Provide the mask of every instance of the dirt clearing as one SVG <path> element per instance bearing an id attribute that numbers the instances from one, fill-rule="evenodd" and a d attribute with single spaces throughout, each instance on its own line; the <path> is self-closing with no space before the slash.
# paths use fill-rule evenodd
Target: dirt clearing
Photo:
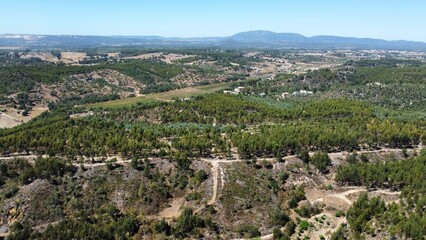
<path id="1" fill-rule="evenodd" d="M 12 128 L 21 124 L 27 122 L 43 113 L 49 109 L 45 106 L 41 105 L 37 105 L 29 112 L 28 116 L 22 116 L 21 111 L 13 108 L 4 107 L 0 107 L 0 109 L 5 109 L 5 111 L 0 113 L 0 128 Z"/>

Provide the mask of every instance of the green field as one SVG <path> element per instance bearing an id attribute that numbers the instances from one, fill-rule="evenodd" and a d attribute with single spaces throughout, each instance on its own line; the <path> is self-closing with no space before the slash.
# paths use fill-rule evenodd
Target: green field
<path id="1" fill-rule="evenodd" d="M 229 88 L 234 82 L 224 82 L 226 83 L 221 83 L 209 85 L 204 86 L 190 87 L 168 91 L 166 92 L 147 94 L 143 96 L 134 97 L 122 99 L 113 100 L 111 101 L 88 104 L 86 106 L 91 108 L 108 107 L 120 107 L 135 104 L 140 102 L 145 103 L 153 102 L 158 101 L 172 101 L 176 98 L 187 98 L 205 94 L 212 93 L 225 90 Z"/>

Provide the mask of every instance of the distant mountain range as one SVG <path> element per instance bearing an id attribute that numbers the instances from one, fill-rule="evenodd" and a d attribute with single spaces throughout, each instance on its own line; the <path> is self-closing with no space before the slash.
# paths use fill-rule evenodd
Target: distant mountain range
<path id="1" fill-rule="evenodd" d="M 229 37 L 212 37 L 190 38 L 168 38 L 157 36 L 90 36 L 68 35 L 39 35 L 17 34 L 0 34 L 0 47 L 14 47 L 38 49 L 44 49 L 67 48 L 71 49 L 97 47 L 118 47 L 129 46 L 152 47 L 213 47 L 236 48 L 297 48 L 320 49 L 375 49 L 398 50 L 426 50 L 426 43 L 422 42 L 408 41 L 401 40 L 397 41 L 389 41 L 378 39 L 329 36 L 319 36 L 307 37 L 300 34 L 292 33 L 277 33 L 269 31 L 249 31 L 235 34 Z"/>

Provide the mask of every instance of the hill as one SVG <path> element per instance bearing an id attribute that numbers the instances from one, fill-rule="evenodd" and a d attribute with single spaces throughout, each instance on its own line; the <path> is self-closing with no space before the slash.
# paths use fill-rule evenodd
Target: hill
<path id="1" fill-rule="evenodd" d="M 0 237 L 11 239 L 320 239 L 424 239 L 426 218 L 426 152 L 423 147 L 426 140 L 426 64 L 418 59 L 418 52 L 388 52 L 393 58 L 374 59 L 370 56 L 359 61 L 361 54 L 376 53 L 381 51 L 243 50 L 191 49 L 158 52 L 133 49 L 119 53 L 69 52 L 39 51 L 0 55 L 0 94 L 4 107 L 1 117 L 18 118 L 13 109 L 31 114 L 33 105 L 48 102 L 49 110 L 32 119 L 12 128 L 0 129 Z M 267 40 L 272 33 L 257 32 L 257 41 Z M 65 56 L 81 59 L 65 63 Z"/>

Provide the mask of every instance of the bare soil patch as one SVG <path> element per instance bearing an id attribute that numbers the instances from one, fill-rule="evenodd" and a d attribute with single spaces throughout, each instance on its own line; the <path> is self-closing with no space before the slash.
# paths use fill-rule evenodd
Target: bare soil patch
<path id="1" fill-rule="evenodd" d="M 66 64 L 78 63 L 79 61 L 84 60 L 87 56 L 87 54 L 83 52 L 61 52 L 61 61 L 65 63 Z"/>
<path id="2" fill-rule="evenodd" d="M 42 105 L 36 105 L 29 113 L 26 117 L 21 114 L 21 110 L 19 110 L 12 108 L 8 107 L 3 108 L 7 111 L 0 113 L 0 128 L 12 128 L 21 124 L 27 122 L 43 113 L 49 109 L 46 106 Z M 4 107 L 0 107 L 1 110 L 2 108 Z"/>
<path id="3" fill-rule="evenodd" d="M 183 197 L 179 197 L 181 198 L 177 198 L 173 199 L 171 203 L 170 202 L 170 207 L 166 208 L 158 214 L 160 218 L 169 219 L 175 218 L 179 216 L 181 212 L 181 208 L 185 202 L 185 198 Z"/>
<path id="4" fill-rule="evenodd" d="M 20 57 L 20 58 L 25 59 L 38 58 L 44 61 L 55 63 L 59 63 L 61 60 L 59 59 L 50 52 L 27 52 L 29 53 L 22 54 Z"/>

